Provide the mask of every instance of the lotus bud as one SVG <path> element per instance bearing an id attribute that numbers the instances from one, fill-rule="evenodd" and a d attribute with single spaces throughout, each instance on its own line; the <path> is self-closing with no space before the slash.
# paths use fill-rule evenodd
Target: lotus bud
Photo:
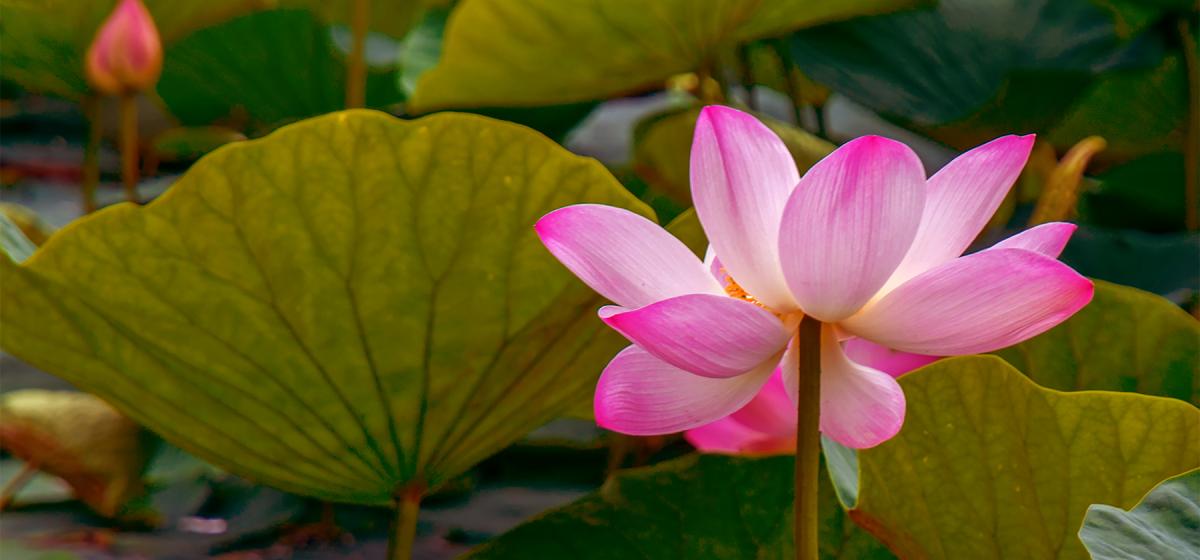
<path id="1" fill-rule="evenodd" d="M 141 91 L 154 86 L 161 72 L 162 62 L 162 49 L 158 31 L 150 14 L 140 0 L 119 0 L 119 4 L 101 26 L 87 53 L 86 60 L 86 70 L 89 83 L 97 90 L 106 94 L 119 95 Z"/>

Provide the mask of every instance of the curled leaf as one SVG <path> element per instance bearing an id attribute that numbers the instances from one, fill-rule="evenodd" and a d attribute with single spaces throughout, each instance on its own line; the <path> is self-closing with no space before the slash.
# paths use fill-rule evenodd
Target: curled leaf
<path id="1" fill-rule="evenodd" d="M 141 476 L 149 456 L 148 441 L 140 426 L 95 396 L 80 392 L 27 389 L 8 393 L 0 397 L 0 447 L 42 471 L 60 477 L 69 484 L 78 498 L 99 514 L 108 517 L 117 517 L 132 498 L 140 496 L 143 491 Z"/>

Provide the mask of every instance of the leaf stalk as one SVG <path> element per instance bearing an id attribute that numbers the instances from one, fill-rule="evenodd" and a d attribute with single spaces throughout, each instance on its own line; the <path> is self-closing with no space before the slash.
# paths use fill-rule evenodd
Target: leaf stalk
<path id="1" fill-rule="evenodd" d="M 424 490 L 419 486 L 414 485 L 404 487 L 396 494 L 393 504 L 393 517 L 389 533 L 387 559 L 392 560 L 411 560 L 413 547 L 415 540 L 421 498 Z"/>

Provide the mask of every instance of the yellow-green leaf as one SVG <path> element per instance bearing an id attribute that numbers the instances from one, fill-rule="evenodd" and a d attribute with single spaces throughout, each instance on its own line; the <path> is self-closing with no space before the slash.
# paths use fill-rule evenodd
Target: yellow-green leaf
<path id="1" fill-rule="evenodd" d="M 1090 505 L 1100 503 L 1129 509 L 1160 480 L 1200 466 L 1200 409 L 1178 400 L 1126 393 L 1092 392 L 1067 393 L 1041 388 L 1000 359 L 987 355 L 943 360 L 900 378 L 908 403 L 907 417 L 900 435 L 875 448 L 859 452 L 858 502 L 850 515 L 884 541 L 899 557 L 937 559 L 1040 558 L 1083 559 L 1089 557 L 1076 534 Z"/>
<path id="2" fill-rule="evenodd" d="M 53 391 L 27 389 L 4 394 L 0 399 L 0 447 L 40 470 L 59 477 L 68 483 L 77 497 L 100 515 L 117 517 L 129 501 L 143 493 L 141 476 L 149 457 L 149 440 L 141 427 L 93 395 L 71 391 Z"/>
<path id="3" fill-rule="evenodd" d="M 575 202 L 605 203 L 649 214 L 598 162 L 573 155 L 530 129 L 477 116 L 444 113 L 408 122 L 368 110 L 331 114 L 283 128 L 263 139 L 227 145 L 196 163 L 165 195 L 145 208 L 119 204 L 66 227 L 21 266 L 0 259 L 0 343 L 6 351 L 99 395 L 183 449 L 230 471 L 286 490 L 338 501 L 384 504 L 400 486 L 436 486 L 590 396 L 600 368 L 625 342 L 593 317 L 601 301 L 544 251 L 531 226 L 546 212 Z"/>
<path id="4" fill-rule="evenodd" d="M 543 105 L 592 100 L 635 91 L 655 84 L 672 75 L 693 70 L 715 57 L 719 49 L 735 42 L 782 34 L 794 29 L 871 13 L 882 13 L 915 4 L 913 0 L 660 0 L 650 3 L 639 0 L 463 0 L 450 16 L 440 63 L 420 78 L 410 106 L 415 111 L 454 108 Z"/>
<path id="5" fill-rule="evenodd" d="M 1048 332 L 997 353 L 1042 386 L 1060 390 L 1103 390 L 1135 392 L 1177 398 L 1200 406 L 1200 323 L 1165 298 L 1136 289 L 1095 280 L 1096 289 L 1093 301 L 1071 318 Z"/>
<path id="6" fill-rule="evenodd" d="M 658 113 L 639 123 L 635 131 L 633 161 L 634 169 L 642 178 L 680 204 L 690 205 L 689 157 L 695 124 L 699 115 L 700 107 Z M 759 116 L 763 123 L 780 137 L 791 153 L 800 172 L 804 172 L 822 158 L 832 152 L 835 146 L 792 125 L 769 117 Z"/>

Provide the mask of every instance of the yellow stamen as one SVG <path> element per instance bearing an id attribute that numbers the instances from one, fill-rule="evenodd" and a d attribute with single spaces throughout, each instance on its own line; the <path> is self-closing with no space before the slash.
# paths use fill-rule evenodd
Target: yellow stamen
<path id="1" fill-rule="evenodd" d="M 726 293 L 732 297 L 746 301 L 768 310 L 770 309 L 751 295 L 744 289 L 730 276 L 722 268 L 721 272 L 725 274 L 725 278 L 726 284 L 725 288 Z"/>

